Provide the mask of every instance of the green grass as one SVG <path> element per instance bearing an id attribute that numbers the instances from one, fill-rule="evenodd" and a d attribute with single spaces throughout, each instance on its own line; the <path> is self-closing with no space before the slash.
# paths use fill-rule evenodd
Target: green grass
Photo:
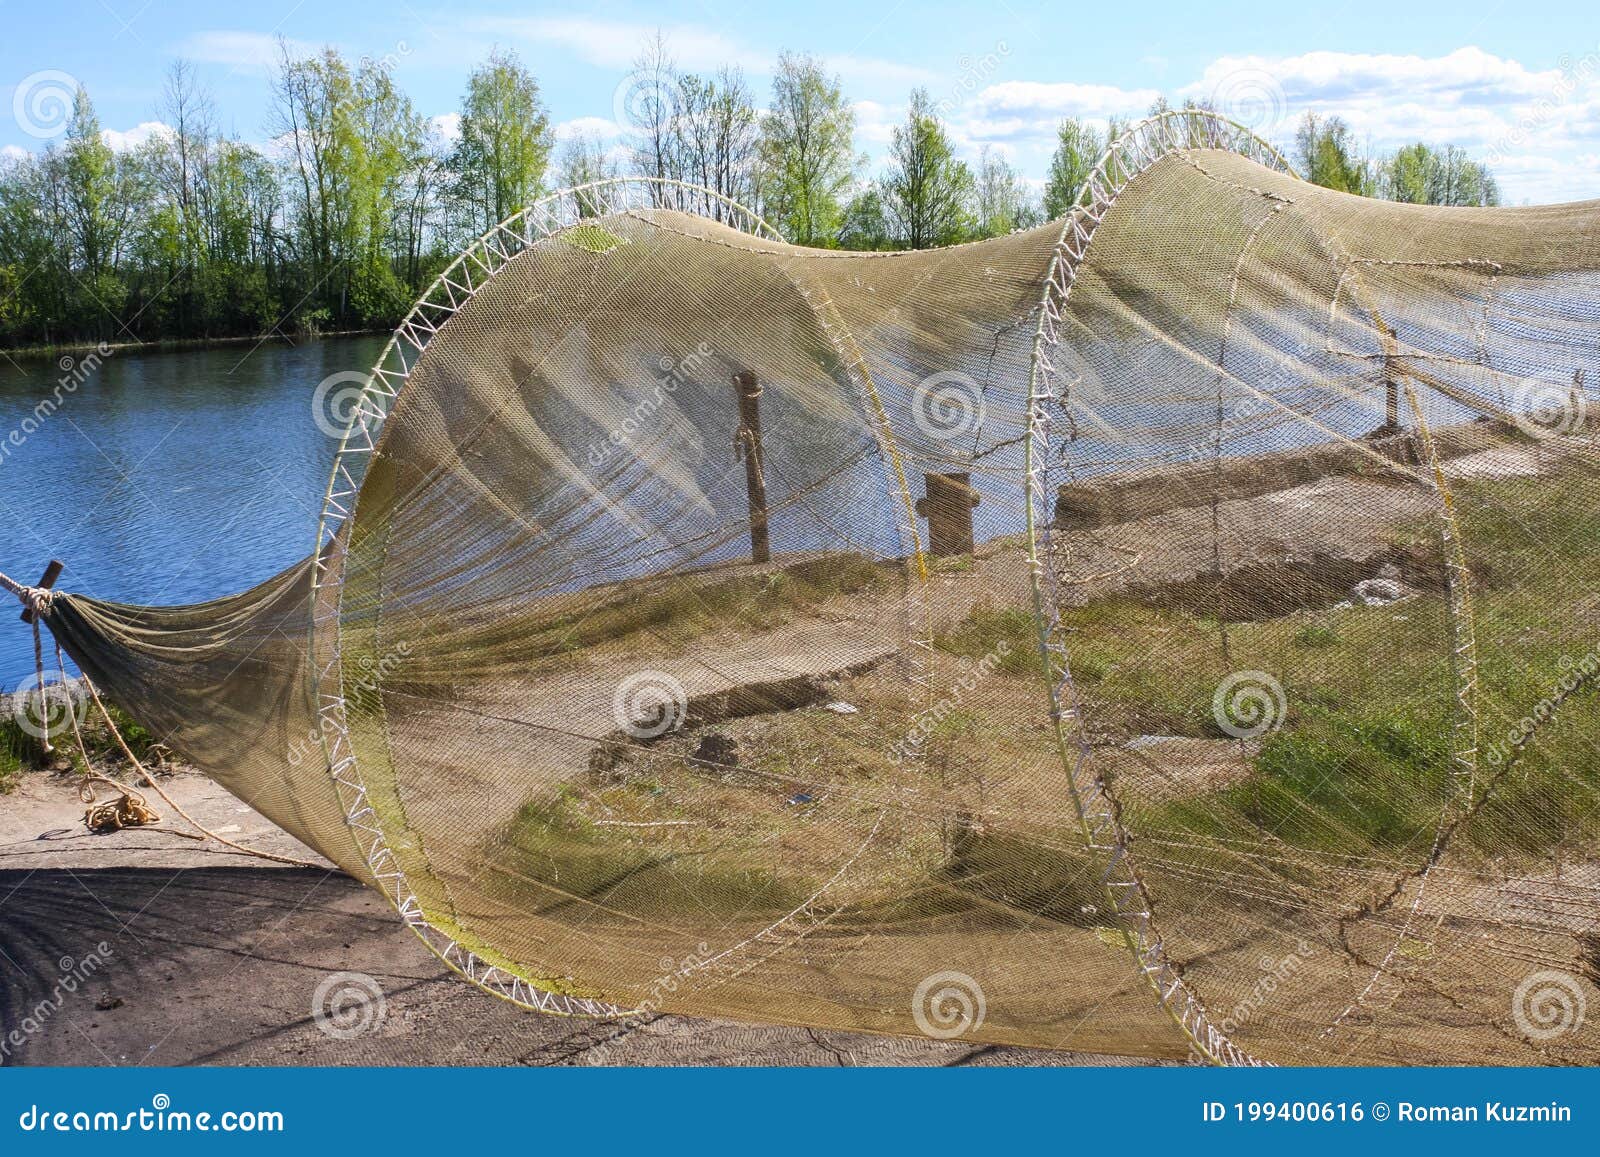
<path id="1" fill-rule="evenodd" d="M 602 645 L 624 643 L 645 632 L 685 641 L 721 626 L 756 632 L 781 626 L 803 612 L 836 596 L 879 589 L 892 580 L 890 573 L 864 555 L 839 552 L 765 571 L 724 576 L 714 572 L 672 576 L 660 581 L 622 587 L 611 602 L 541 618 L 509 620 L 483 629 L 460 643 L 460 648 L 481 653 L 482 648 L 504 651 L 506 663 L 523 663 L 564 657 Z M 423 677 L 412 663 L 407 666 L 408 677 Z"/>
<path id="2" fill-rule="evenodd" d="M 1453 761 L 1454 688 L 1448 615 L 1441 574 L 1432 588 L 1393 606 L 1308 610 L 1255 622 L 1220 623 L 1171 604 L 1114 595 L 1062 613 L 1061 627 L 1090 728 L 1115 740 L 1145 733 L 1227 738 L 1213 711 L 1219 685 L 1231 672 L 1264 671 L 1281 685 L 1285 710 L 1279 725 L 1261 737 L 1248 781 L 1145 809 L 1143 824 L 1247 841 L 1270 832 L 1300 846 L 1334 852 L 1413 849 L 1432 841 L 1441 816 L 1462 810 Z M 1600 542 L 1600 499 L 1594 474 L 1575 469 L 1557 479 L 1474 480 L 1454 488 L 1473 584 L 1481 749 L 1551 694 L 1572 662 L 1600 648 L 1600 566 L 1595 566 L 1595 544 Z M 1457 845 L 1486 856 L 1591 848 L 1600 835 L 1600 719 L 1592 690 L 1569 702 L 1456 836 Z M 1038 673 L 1033 616 L 1024 610 L 981 608 L 935 641 L 942 650 L 976 659 L 1003 639 L 1011 646 L 1003 668 L 1018 675 Z M 1430 520 L 1395 528 L 1395 545 L 1437 549 L 1438 525 Z M 1494 770 L 1482 760 L 1479 786 Z"/>
<path id="3" fill-rule="evenodd" d="M 23 729 L 14 717 L 8 714 L 0 717 L 0 794 L 7 794 L 17 787 L 23 774 L 59 761 L 69 761 L 80 770 L 83 760 L 69 722 L 64 732 L 52 735 L 52 743 L 57 752 L 47 759 L 42 752 L 39 739 Z M 95 709 L 90 704 L 80 725 L 90 762 L 98 766 L 125 764 L 126 757 Z M 116 706 L 107 703 L 107 710 L 131 750 L 143 760 L 148 754 L 154 738 Z"/>

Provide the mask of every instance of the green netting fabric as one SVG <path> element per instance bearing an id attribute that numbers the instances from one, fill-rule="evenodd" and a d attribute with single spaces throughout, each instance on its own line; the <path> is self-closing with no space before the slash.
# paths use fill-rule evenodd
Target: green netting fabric
<path id="1" fill-rule="evenodd" d="M 1600 205 L 1450 211 L 1373 202 L 1305 185 L 1246 133 L 1195 113 L 1143 124 L 1113 150 L 1065 223 L 944 251 L 863 255 L 791 248 L 737 207 L 668 183 L 618 183 L 550 198 L 475 245 L 416 309 L 376 371 L 339 459 L 315 557 L 237 598 L 152 610 L 63 595 L 47 620 L 74 658 L 126 708 L 275 821 L 382 890 L 446 960 L 488 989 L 546 1011 L 598 1014 L 644 1008 L 887 1032 L 1238 1062 L 1596 1062 L 1600 947 L 1600 726 L 1594 696 L 1600 638 L 1600 473 L 1589 409 L 1600 374 Z"/>

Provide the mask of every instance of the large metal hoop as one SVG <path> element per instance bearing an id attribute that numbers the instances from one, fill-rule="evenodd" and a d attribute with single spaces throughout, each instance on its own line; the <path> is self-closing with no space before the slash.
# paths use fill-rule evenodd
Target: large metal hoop
<path id="1" fill-rule="evenodd" d="M 443 325 L 515 258 L 536 243 L 588 219 L 663 208 L 714 218 L 744 233 L 782 243 L 782 237 L 757 214 L 713 190 L 672 179 L 620 178 L 571 187 L 539 200 L 479 237 L 436 279 L 396 329 L 364 384 L 336 454 L 319 516 L 311 580 L 310 690 L 329 773 L 360 859 L 405 923 L 446 966 L 493 995 L 546 1014 L 595 1017 L 624 1017 L 630 1011 L 596 999 L 548 990 L 482 957 L 430 923 L 387 840 L 370 798 L 350 740 L 338 626 L 344 569 L 334 550 L 341 529 L 354 513 L 360 485 L 351 468 L 357 457 L 374 453 L 383 424 L 427 346 Z M 318 633 L 330 620 L 333 626 L 324 644 Z"/>
<path id="2" fill-rule="evenodd" d="M 1245 127 L 1208 111 L 1187 109 L 1164 112 L 1138 123 L 1116 139 L 1097 162 L 1063 223 L 1043 289 L 1030 369 L 1025 467 L 1027 548 L 1043 675 L 1048 688 L 1050 717 L 1084 842 L 1101 867 L 1104 896 L 1118 920 L 1118 930 L 1160 1004 L 1204 1061 L 1221 1065 L 1258 1065 L 1264 1063 L 1237 1046 L 1209 1017 L 1202 1002 L 1168 958 L 1154 925 L 1149 898 L 1131 859 L 1129 834 L 1096 780 L 1059 622 L 1057 575 L 1048 562 L 1054 513 L 1050 493 L 1050 409 L 1057 405 L 1057 371 L 1050 357 L 1059 343 L 1066 305 L 1098 226 L 1122 192 L 1143 173 L 1168 156 L 1196 149 L 1224 149 L 1294 177 L 1294 171 L 1279 151 Z"/>

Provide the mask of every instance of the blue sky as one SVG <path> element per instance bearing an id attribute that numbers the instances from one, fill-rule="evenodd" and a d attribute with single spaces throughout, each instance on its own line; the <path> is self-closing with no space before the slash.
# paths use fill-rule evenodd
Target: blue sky
<path id="1" fill-rule="evenodd" d="M 728 2 L 548 4 L 425 0 L 267 0 L 247 5 L 153 0 L 71 0 L 53 5 L 0 0 L 0 150 L 37 149 L 51 128 L 48 97 L 67 77 L 88 87 L 114 145 L 157 131 L 157 103 L 164 68 L 177 55 L 191 59 L 216 99 L 223 127 L 252 142 L 266 141 L 272 38 L 282 35 L 298 46 L 336 45 L 352 57 L 386 58 L 422 113 L 449 119 L 470 68 L 496 44 L 515 49 L 536 74 L 561 133 L 584 131 L 615 141 L 619 85 L 643 38 L 659 27 L 686 70 L 738 63 L 761 96 L 779 50 L 805 50 L 827 59 L 858 108 L 858 145 L 876 162 L 914 84 L 929 88 L 965 153 L 989 144 L 1007 154 L 1029 178 L 1043 176 L 1054 123 L 1065 114 L 1097 119 L 1141 113 L 1156 93 L 1207 98 L 1277 141 L 1287 141 L 1304 110 L 1342 114 L 1377 151 L 1415 139 L 1456 142 L 1491 160 L 1509 200 L 1543 202 L 1600 196 L 1600 8 L 1594 3 L 1347 3 L 1042 5 L 1006 0 L 977 3 L 843 3 L 831 0 L 755 5 Z"/>

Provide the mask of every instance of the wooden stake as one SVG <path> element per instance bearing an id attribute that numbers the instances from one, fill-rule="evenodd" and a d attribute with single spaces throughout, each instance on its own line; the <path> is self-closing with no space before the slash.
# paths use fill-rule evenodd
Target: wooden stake
<path id="1" fill-rule="evenodd" d="M 758 564 L 771 562 L 767 501 L 763 470 L 762 441 L 759 406 L 762 389 L 754 374 L 742 369 L 731 376 L 737 393 L 740 413 L 740 427 L 735 438 L 736 455 L 743 457 L 746 471 L 750 523 L 751 553 L 753 562 Z"/>
<path id="2" fill-rule="evenodd" d="M 916 501 L 916 512 L 929 521 L 929 552 L 936 556 L 969 555 L 974 551 L 973 510 L 981 503 L 980 495 L 970 486 L 970 473 L 959 472 L 945 474 L 925 473 L 925 497 Z"/>

